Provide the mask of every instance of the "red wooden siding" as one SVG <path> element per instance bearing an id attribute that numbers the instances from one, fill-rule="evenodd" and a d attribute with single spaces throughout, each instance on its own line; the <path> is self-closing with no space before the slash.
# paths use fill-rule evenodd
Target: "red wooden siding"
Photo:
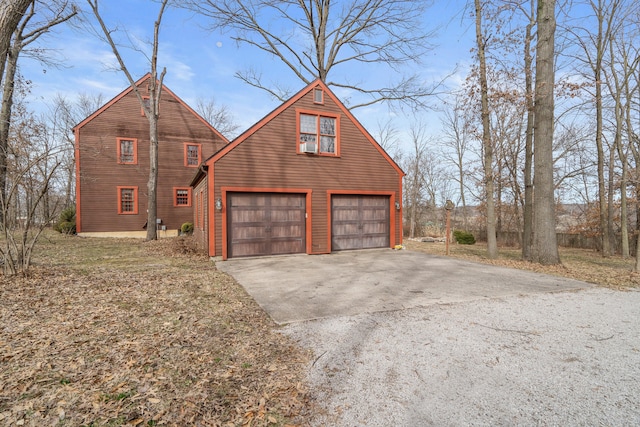
<path id="1" fill-rule="evenodd" d="M 331 252 L 331 194 L 374 194 L 387 197 L 389 203 L 389 238 L 387 244 L 391 246 L 401 243 L 401 212 L 395 210 L 394 202 L 401 199 L 401 186 L 402 172 L 368 136 L 361 126 L 336 102 L 329 92 L 324 94 L 323 104 L 314 103 L 314 90 L 310 87 L 301 97 L 279 109 L 224 150 L 209 161 L 209 196 L 222 197 L 225 187 L 232 186 L 251 191 L 292 191 L 297 188 L 308 189 L 309 199 L 307 241 L 307 253 L 319 254 Z M 339 156 L 326 156 L 299 153 L 297 137 L 297 111 L 310 111 L 339 117 Z M 223 249 L 227 232 L 224 228 L 223 220 L 228 211 L 213 214 L 215 221 L 208 237 L 215 236 L 215 241 L 209 243 L 210 255 L 225 256 Z"/>
<path id="2" fill-rule="evenodd" d="M 140 105 L 134 93 L 126 91 L 76 127 L 77 194 L 78 232 L 141 231 L 146 222 L 149 157 L 149 126 L 147 118 L 140 115 Z M 179 229 L 182 223 L 193 220 L 193 205 L 191 197 L 188 206 L 175 206 L 175 187 L 187 187 L 195 172 L 194 167 L 185 167 L 185 143 L 201 146 L 201 159 L 209 157 L 228 142 L 206 123 L 167 88 L 163 88 L 160 104 L 159 132 L 158 203 L 157 216 L 168 229 Z M 138 215 L 118 215 L 117 187 L 138 187 Z M 136 140 L 136 164 L 119 164 L 119 138 Z M 140 80 L 139 87 L 146 91 L 146 80 Z"/>
<path id="3" fill-rule="evenodd" d="M 194 211 L 194 217 L 193 221 L 194 225 L 194 237 L 197 243 L 199 249 L 203 250 L 205 253 L 208 249 L 208 235 L 207 231 L 208 227 L 208 213 L 207 184 L 207 179 L 202 179 L 193 189 L 193 194 L 196 201 L 196 205 Z"/>

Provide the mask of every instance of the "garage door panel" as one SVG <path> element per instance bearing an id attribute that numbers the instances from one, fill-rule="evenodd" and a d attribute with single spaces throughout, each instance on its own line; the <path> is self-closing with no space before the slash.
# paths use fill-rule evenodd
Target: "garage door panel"
<path id="1" fill-rule="evenodd" d="M 332 208 L 332 250 L 340 250 L 389 247 L 389 196 L 351 195 L 334 195 L 331 200 Z"/>
<path id="2" fill-rule="evenodd" d="M 363 247 L 366 248 L 374 248 L 387 247 L 388 245 L 388 240 L 386 236 L 363 236 Z"/>
<path id="3" fill-rule="evenodd" d="M 233 207 L 240 207 L 257 208 L 261 206 L 264 207 L 266 204 L 266 198 L 257 194 L 249 193 L 245 194 L 239 193 L 235 193 L 230 200 L 229 204 Z"/>
<path id="4" fill-rule="evenodd" d="M 272 226 L 271 231 L 272 236 L 279 236 L 271 238 L 275 241 L 284 238 L 300 238 L 304 233 L 304 227 L 300 226 Z"/>
<path id="5" fill-rule="evenodd" d="M 361 219 L 364 221 L 374 221 L 372 222 L 385 221 L 388 215 L 386 210 L 377 208 L 369 210 L 363 210 Z"/>
<path id="6" fill-rule="evenodd" d="M 304 220 L 304 211 L 300 210 L 295 211 L 278 209 L 272 211 L 271 220 L 272 223 L 283 222 L 300 222 Z"/>
<path id="7" fill-rule="evenodd" d="M 381 223 L 377 222 L 379 223 L 364 223 L 362 227 L 362 231 L 364 235 L 376 234 L 379 235 L 386 236 L 387 232 L 387 227 L 385 223 Z"/>
<path id="8" fill-rule="evenodd" d="M 241 206 L 235 206 L 236 209 L 231 209 L 231 220 L 236 223 L 244 223 L 248 224 L 253 223 L 260 223 L 264 222 L 266 218 L 265 216 L 264 207 L 259 210 L 252 208 L 248 208 Z"/>
<path id="9" fill-rule="evenodd" d="M 306 205 L 306 195 L 302 194 L 274 193 L 229 193 L 227 202 L 228 210 L 228 257 L 251 256 L 296 253 L 305 252 L 306 219 L 305 215 Z"/>
<path id="10" fill-rule="evenodd" d="M 243 224 L 242 227 L 236 227 L 234 235 L 234 241 L 240 242 L 243 240 L 247 240 L 259 238 L 265 238 L 267 235 L 267 231 L 263 225 L 251 225 Z"/>
<path id="11" fill-rule="evenodd" d="M 344 207 L 353 207 L 357 208 L 359 205 L 359 201 L 350 197 L 338 196 L 334 196 L 333 195 L 332 200 L 333 207 L 337 208 Z"/>
<path id="12" fill-rule="evenodd" d="M 271 250 L 273 254 L 298 253 L 304 252 L 305 251 L 303 239 L 298 239 L 294 242 L 288 239 L 283 240 L 275 239 L 271 243 Z"/>
<path id="13" fill-rule="evenodd" d="M 365 207 L 377 207 L 384 208 L 388 206 L 388 198 L 385 196 L 361 196 L 361 205 Z"/>
<path id="14" fill-rule="evenodd" d="M 256 253 L 260 253 L 265 252 L 266 248 L 264 243 L 250 242 L 235 242 L 233 248 L 233 256 L 237 257 L 248 256 L 252 256 L 256 254 Z"/>

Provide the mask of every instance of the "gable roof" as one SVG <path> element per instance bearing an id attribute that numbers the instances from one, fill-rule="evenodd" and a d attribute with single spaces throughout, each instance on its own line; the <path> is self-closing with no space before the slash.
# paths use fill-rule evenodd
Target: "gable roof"
<path id="1" fill-rule="evenodd" d="M 116 96 L 93 113 L 83 120 L 72 129 L 74 132 L 80 130 L 85 125 L 94 119 L 124 97 L 132 92 L 133 88 L 129 85 L 126 89 Z M 175 94 L 164 84 L 162 86 L 162 92 L 165 92 L 175 99 L 175 100 L 197 118 L 206 126 L 211 130 L 227 144 L 229 140 L 210 124 L 199 114 Z M 134 84 L 138 87 L 140 86 L 146 81 L 151 78 L 151 74 L 147 73 Z"/>
<path id="2" fill-rule="evenodd" d="M 259 121 L 228 144 L 219 150 L 203 163 L 207 163 L 211 161 L 215 162 L 232 150 L 260 129 L 285 110 L 294 104 L 304 96 L 314 89 L 320 87 L 333 101 L 347 118 L 353 122 L 356 126 L 369 141 L 392 166 L 401 176 L 405 176 L 404 172 L 399 166 L 379 144 L 375 140 L 371 135 L 328 87 L 325 83 L 318 79 L 309 84 L 304 88 L 294 95 L 288 100 L 272 111 Z M 196 181 L 197 175 L 194 179 Z"/>

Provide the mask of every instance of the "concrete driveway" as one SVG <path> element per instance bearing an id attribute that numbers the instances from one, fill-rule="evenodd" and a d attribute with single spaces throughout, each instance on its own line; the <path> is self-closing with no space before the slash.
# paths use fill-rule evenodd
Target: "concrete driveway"
<path id="1" fill-rule="evenodd" d="M 218 269 L 233 276 L 271 317 L 279 324 L 324 318 L 394 310 L 482 299 L 494 299 L 509 296 L 574 290 L 593 287 L 588 283 L 525 271 L 499 267 L 404 250 L 379 249 L 377 250 L 348 251 L 325 255 L 298 255 L 229 260 L 215 263 Z"/>

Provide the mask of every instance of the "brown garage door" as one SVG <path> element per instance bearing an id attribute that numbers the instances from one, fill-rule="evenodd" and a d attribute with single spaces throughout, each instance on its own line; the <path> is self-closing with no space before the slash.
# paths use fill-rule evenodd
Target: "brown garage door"
<path id="1" fill-rule="evenodd" d="M 331 200 L 332 206 L 332 250 L 343 250 L 385 247 L 389 247 L 389 197 L 385 196 L 351 195 L 333 195 Z"/>
<path id="2" fill-rule="evenodd" d="M 267 255 L 301 253 L 305 252 L 305 194 L 269 193 L 229 193 L 227 202 L 228 216 L 228 257 L 233 257 Z"/>

